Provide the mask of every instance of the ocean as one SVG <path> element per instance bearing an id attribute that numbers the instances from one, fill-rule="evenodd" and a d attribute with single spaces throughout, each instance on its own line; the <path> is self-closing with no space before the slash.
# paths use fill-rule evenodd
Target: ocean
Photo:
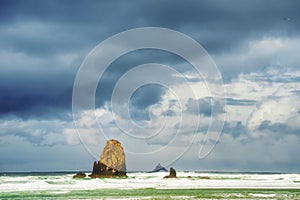
<path id="1" fill-rule="evenodd" d="M 206 199 L 224 198 L 229 199 L 300 199 L 300 174 L 296 173 L 237 173 L 215 172 L 177 172 L 177 178 L 167 179 L 162 178 L 169 172 L 157 172 L 153 173 L 141 172 L 129 172 L 127 178 L 112 178 L 92 179 L 88 177 L 81 179 L 73 179 L 72 177 L 76 172 L 30 172 L 26 173 L 0 173 L 0 199 L 99 199 L 147 199 L 151 198 L 160 199 L 183 199 L 187 198 Z"/>

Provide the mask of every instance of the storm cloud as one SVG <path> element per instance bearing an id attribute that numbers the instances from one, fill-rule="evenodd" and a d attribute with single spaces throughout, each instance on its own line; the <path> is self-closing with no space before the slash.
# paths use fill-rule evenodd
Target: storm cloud
<path id="1" fill-rule="evenodd" d="M 186 91 L 182 91 L 183 104 L 179 106 L 179 101 L 164 87 L 152 85 L 139 88 L 130 98 L 128 110 L 133 121 L 141 124 L 152 122 L 150 118 L 157 119 L 163 117 L 171 120 L 166 126 L 167 131 L 148 143 L 158 148 L 167 142 L 180 127 L 183 131 L 176 136 L 180 142 L 173 145 L 177 147 L 188 143 L 193 132 L 186 124 L 180 126 L 179 120 L 182 114 L 187 117 L 186 122 L 200 115 L 201 119 L 198 129 L 199 138 L 205 135 L 214 106 L 216 116 L 227 115 L 223 130 L 224 141 L 217 141 L 219 146 L 212 158 L 221 160 L 218 164 L 226 166 L 226 159 L 233 163 L 232 170 L 237 162 L 222 152 L 232 144 L 245 154 L 244 159 L 252 160 L 264 150 L 262 140 L 278 146 L 268 153 L 272 155 L 286 147 L 285 142 L 289 143 L 290 152 L 299 152 L 299 128 L 297 124 L 300 113 L 299 99 L 300 69 L 299 47 L 300 37 L 300 1 L 261 1 L 257 0 L 241 1 L 228 0 L 180 1 L 175 2 L 170 0 L 158 1 L 72 1 L 2 0 L 0 8 L 0 135 L 1 152 L 10 151 L 13 157 L 23 150 L 28 151 L 27 161 L 11 162 L 7 155 L 1 154 L 1 170 L 6 171 L 13 170 L 32 169 L 32 165 L 41 155 L 31 158 L 29 154 L 37 149 L 54 158 L 58 151 L 55 147 L 67 150 L 65 155 L 57 156 L 58 164 L 71 154 L 70 149 L 80 153 L 81 146 L 77 137 L 72 114 L 72 91 L 77 72 L 85 58 L 95 46 L 112 35 L 134 28 L 145 27 L 161 27 L 173 29 L 189 36 L 201 44 L 214 60 L 222 76 L 226 93 L 226 105 L 213 101 L 202 77 L 197 76 L 192 66 L 179 56 L 162 50 L 146 49 L 130 52 L 111 63 L 101 78 L 97 88 L 95 105 L 97 113 L 86 110 L 87 116 L 80 118 L 79 128 L 91 127 L 91 135 L 100 134 L 96 124 L 91 122 L 91 116 L 97 115 L 97 119 L 101 121 L 104 131 L 118 137 L 121 132 L 116 127 L 111 111 L 110 103 L 114 87 L 119 79 L 131 69 L 145 63 L 160 63 L 170 66 L 184 75 L 188 83 L 197 94 L 193 97 L 186 95 Z M 286 171 L 293 170 L 300 162 L 288 157 L 273 161 L 286 166 L 277 170 Z M 197 159 L 189 160 L 192 154 L 196 154 L 192 147 L 190 153 L 179 162 L 192 163 L 190 168 L 198 168 Z M 72 169 L 71 164 L 52 166 L 50 170 Z M 182 88 L 181 84 L 173 82 L 170 88 Z M 261 169 L 262 165 L 256 164 L 250 170 Z M 250 152 L 251 146 L 257 146 L 257 152 Z M 45 165 L 41 163 L 38 169 L 46 169 Z M 157 77 L 165 78 L 164 74 L 157 73 Z M 270 160 L 265 166 L 273 166 Z M 142 134 L 153 134 L 150 130 Z M 242 145 L 248 142 L 244 150 Z M 147 168 L 146 162 L 141 168 Z M 152 124 L 155 129 L 158 124 Z M 195 144 L 202 143 L 196 140 Z M 139 146 L 141 150 L 145 147 Z"/>

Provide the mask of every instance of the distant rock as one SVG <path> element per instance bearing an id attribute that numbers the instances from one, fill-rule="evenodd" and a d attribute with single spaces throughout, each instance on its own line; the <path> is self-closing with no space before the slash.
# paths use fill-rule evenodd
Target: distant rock
<path id="1" fill-rule="evenodd" d="M 210 179 L 210 177 L 206 176 L 201 176 L 200 179 Z"/>
<path id="2" fill-rule="evenodd" d="M 162 166 L 161 167 L 160 162 L 154 169 L 154 170 L 150 172 L 158 172 L 162 171 L 167 172 L 168 170 Z"/>
<path id="3" fill-rule="evenodd" d="M 98 162 L 95 161 L 93 165 L 93 171 L 91 175 L 88 175 L 93 178 L 112 177 L 122 177 L 126 176 L 125 154 L 120 142 L 116 140 L 112 139 L 107 141 L 106 146 L 105 146 Z"/>
<path id="4" fill-rule="evenodd" d="M 77 173 L 77 174 L 72 177 L 74 178 L 85 178 L 86 176 L 86 174 L 81 172 L 79 173 Z"/>
<path id="5" fill-rule="evenodd" d="M 165 178 L 176 178 L 176 173 L 175 169 L 171 167 L 170 170 L 170 171 L 169 175 L 164 177 Z"/>
<path id="6" fill-rule="evenodd" d="M 176 172 L 174 168 L 170 168 L 170 175 L 168 176 L 172 177 L 176 177 Z"/>

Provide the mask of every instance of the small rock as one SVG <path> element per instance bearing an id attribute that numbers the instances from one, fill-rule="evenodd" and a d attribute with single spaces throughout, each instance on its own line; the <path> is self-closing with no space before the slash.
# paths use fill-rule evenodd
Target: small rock
<path id="1" fill-rule="evenodd" d="M 85 178 L 86 176 L 86 174 L 81 172 L 79 173 L 77 173 L 77 174 L 72 177 L 74 178 Z"/>
<path id="2" fill-rule="evenodd" d="M 205 176 L 201 176 L 203 177 L 200 177 L 200 179 L 210 179 L 210 177 Z"/>
<path id="3" fill-rule="evenodd" d="M 176 178 L 176 173 L 175 169 L 171 167 L 170 170 L 170 171 L 169 175 L 164 177 L 165 178 Z"/>

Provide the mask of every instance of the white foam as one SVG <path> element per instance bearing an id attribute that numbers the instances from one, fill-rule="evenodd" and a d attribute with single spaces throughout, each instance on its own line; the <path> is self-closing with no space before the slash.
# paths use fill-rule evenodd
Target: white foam
<path id="1" fill-rule="evenodd" d="M 148 188 L 168 189 L 189 188 L 293 188 L 300 189 L 300 174 L 230 174 L 183 172 L 178 172 L 177 174 L 178 178 L 172 179 L 163 179 L 163 177 L 169 173 L 163 172 L 156 173 L 128 173 L 128 178 L 122 179 L 114 178 L 116 179 L 93 179 L 89 178 L 81 179 L 72 179 L 72 175 L 44 176 L 2 176 L 0 183 L 0 192 L 39 190 L 46 190 L 59 191 L 63 192 L 72 190 L 103 189 L 125 189 Z M 190 176 L 193 178 L 186 178 Z M 208 176 L 211 179 L 207 179 Z"/>
<path id="2" fill-rule="evenodd" d="M 249 194 L 254 197 L 267 198 L 273 198 L 277 195 L 275 194 Z"/>

